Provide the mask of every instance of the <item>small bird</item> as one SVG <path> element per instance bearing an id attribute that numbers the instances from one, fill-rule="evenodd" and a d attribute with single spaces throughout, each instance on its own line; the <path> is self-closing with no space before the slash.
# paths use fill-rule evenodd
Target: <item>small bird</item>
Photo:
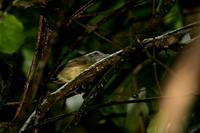
<path id="1" fill-rule="evenodd" d="M 56 78 L 57 78 L 57 82 L 62 84 L 68 82 L 76 77 L 85 70 L 95 63 L 99 61 L 109 55 L 107 54 L 105 54 L 99 51 L 94 51 L 92 52 L 87 54 L 73 59 L 69 61 L 68 62 L 64 67 L 58 74 Z"/>

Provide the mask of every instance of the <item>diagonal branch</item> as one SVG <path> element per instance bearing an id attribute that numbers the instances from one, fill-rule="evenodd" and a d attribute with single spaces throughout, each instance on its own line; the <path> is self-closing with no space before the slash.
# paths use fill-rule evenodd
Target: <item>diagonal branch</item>
<path id="1" fill-rule="evenodd" d="M 156 43 L 152 41 L 157 41 L 157 46 L 158 50 L 161 50 L 165 48 L 163 44 L 163 38 L 177 37 L 176 41 L 172 41 L 168 42 L 168 45 L 172 46 L 178 43 L 179 37 L 184 36 L 183 32 L 182 34 L 176 32 L 172 33 L 174 34 L 164 34 L 159 37 L 159 39 L 155 40 L 156 39 L 152 40 L 150 39 L 147 43 L 141 44 L 147 46 L 148 44 L 148 47 L 140 47 L 140 45 L 137 46 L 139 47 L 128 47 L 119 51 L 116 52 L 110 55 L 105 58 L 94 64 L 74 79 L 64 85 L 54 92 L 50 94 L 44 98 L 40 105 L 38 105 L 38 109 L 34 111 L 27 121 L 25 123 L 23 127 L 24 128 L 21 128 L 20 132 L 22 132 L 29 128 L 30 126 L 34 126 L 35 121 L 37 121 L 44 117 L 45 114 L 59 101 L 65 98 L 75 94 L 80 87 L 83 86 L 92 84 L 96 84 L 100 81 L 107 71 L 118 64 L 122 64 L 127 61 L 131 61 L 132 62 L 134 67 L 139 63 L 144 61 L 147 57 L 146 53 L 144 49 L 152 50 L 156 46 L 152 45 Z M 88 107 L 87 103 L 85 107 Z"/>

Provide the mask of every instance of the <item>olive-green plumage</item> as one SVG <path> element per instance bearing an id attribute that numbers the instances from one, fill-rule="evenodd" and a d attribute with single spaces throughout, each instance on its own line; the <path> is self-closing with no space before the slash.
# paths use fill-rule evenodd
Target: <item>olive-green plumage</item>
<path id="1" fill-rule="evenodd" d="M 69 61 L 64 67 L 61 71 L 61 72 L 58 73 L 57 78 L 58 82 L 63 83 L 64 83 L 68 82 L 76 77 L 81 73 L 88 68 L 93 64 L 99 61 L 109 55 L 107 54 L 105 54 L 101 52 L 97 51 L 93 51 L 93 52 L 87 54 L 80 57 L 78 57 Z"/>

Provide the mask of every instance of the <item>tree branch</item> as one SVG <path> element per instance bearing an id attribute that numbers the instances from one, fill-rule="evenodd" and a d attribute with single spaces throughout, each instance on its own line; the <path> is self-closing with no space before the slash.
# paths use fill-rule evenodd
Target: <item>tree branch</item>
<path id="1" fill-rule="evenodd" d="M 133 62 L 134 66 L 143 61 L 147 58 L 146 53 L 141 46 L 141 45 L 136 46 L 138 47 L 128 47 L 112 54 L 94 64 L 74 79 L 64 85 L 54 92 L 45 97 L 41 103 L 38 107 L 37 111 L 31 115 L 25 125 L 21 128 L 20 132 L 22 132 L 27 129 L 31 126 L 34 126 L 34 122 L 36 119 L 36 121 L 42 118 L 57 102 L 63 99 L 72 95 L 76 94 L 80 88 L 84 85 L 97 84 L 97 89 L 101 84 L 98 83 L 108 70 L 114 66 L 117 66 L 117 64 L 122 64 L 127 61 L 130 60 Z M 145 49 L 152 50 L 155 46 L 152 44 L 157 44 L 156 46 L 159 50 L 164 49 L 166 49 L 165 45 L 163 45 L 163 38 L 167 39 L 171 37 L 176 37 L 175 41 L 170 41 L 166 44 L 172 46 L 178 43 L 180 37 L 185 35 L 187 33 L 184 29 L 183 31 L 185 32 L 180 32 L 176 31 L 170 32 L 172 34 L 164 34 L 160 36 L 153 40 L 149 39 L 147 44 L 147 41 L 143 41 L 141 42 L 145 47 Z M 88 108 L 88 105 L 92 104 L 89 101 L 89 104 L 86 102 L 83 107 L 81 112 L 85 112 Z M 91 91 L 88 98 L 91 99 L 89 98 L 94 95 L 91 94 L 95 94 L 92 89 Z M 87 97 L 85 100 L 87 101 Z"/>

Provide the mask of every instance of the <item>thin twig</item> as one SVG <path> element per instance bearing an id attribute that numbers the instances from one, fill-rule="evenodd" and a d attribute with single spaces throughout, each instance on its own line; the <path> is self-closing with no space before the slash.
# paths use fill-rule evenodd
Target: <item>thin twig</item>
<path id="1" fill-rule="evenodd" d="M 136 75 L 140 72 L 142 68 L 152 62 L 152 59 L 148 59 L 143 62 L 139 64 L 134 68 L 133 73 L 135 75 Z"/>
<path id="2" fill-rule="evenodd" d="M 21 102 L 22 101 L 18 101 L 14 102 L 8 102 L 5 104 L 3 105 L 6 106 L 18 106 Z M 36 100 L 31 103 L 34 104 L 38 102 L 37 100 Z"/>
<path id="3" fill-rule="evenodd" d="M 91 111 L 101 108 L 111 106 L 115 106 L 123 104 L 139 103 L 150 102 L 152 102 L 157 101 L 162 99 L 166 100 L 169 100 L 175 97 L 171 96 L 173 97 L 168 96 L 170 97 L 164 96 L 159 96 L 161 97 L 157 97 L 143 98 L 141 99 L 137 98 L 139 99 L 127 100 L 118 100 L 105 102 L 101 104 L 94 105 L 89 108 L 89 111 Z M 182 95 L 182 97 L 194 96 L 198 96 L 200 95 L 196 95 L 192 93 L 190 93 Z"/>
<path id="4" fill-rule="evenodd" d="M 113 10 L 112 13 L 106 16 L 102 19 L 96 24 L 96 27 L 98 27 L 109 20 L 110 20 L 115 16 L 121 13 L 124 9 L 128 9 L 129 6 L 133 6 L 133 8 L 141 5 L 147 2 L 145 1 L 136 2 L 135 0 L 129 0 L 129 1 L 125 3 L 125 4 L 118 8 Z"/>
<path id="5" fill-rule="evenodd" d="M 26 132 L 28 130 L 32 130 L 31 129 L 39 127 L 50 123 L 53 122 L 57 121 L 61 119 L 65 119 L 67 117 L 75 115 L 77 112 L 76 111 L 74 112 L 61 114 L 53 117 L 48 118 L 43 120 L 39 123 L 33 126 L 31 126 L 27 129 L 26 128 Z"/>
<path id="6" fill-rule="evenodd" d="M 148 50 L 145 48 L 144 49 L 147 54 L 147 56 L 153 60 L 164 68 L 173 76 L 175 76 L 175 75 L 174 71 L 165 64 L 163 63 L 159 60 L 150 54 Z"/>
<path id="7" fill-rule="evenodd" d="M 155 79 L 157 88 L 158 88 L 158 89 L 160 95 L 162 91 L 160 90 L 162 90 L 159 82 L 157 70 L 157 66 L 155 62 L 154 61 L 153 66 L 154 75 Z"/>
<path id="8" fill-rule="evenodd" d="M 87 26 L 83 24 L 76 20 L 73 21 L 78 24 L 84 28 L 90 33 L 91 31 L 93 33 L 98 37 L 112 45 L 113 47 L 117 48 L 121 48 L 119 44 L 119 43 L 111 41 L 111 40 L 105 37 L 96 31 L 93 30 L 96 29 L 95 26 Z"/>
<path id="9" fill-rule="evenodd" d="M 9 122 L 0 122 L 0 128 L 10 128 L 8 127 L 13 126 L 13 124 Z"/>
<path id="10" fill-rule="evenodd" d="M 53 34 L 51 32 L 48 28 L 48 26 L 45 32 L 46 32 L 45 35 L 46 33 L 44 40 L 43 39 L 44 43 L 43 45 L 44 45 L 42 56 L 39 62 L 36 74 L 35 73 L 35 77 L 36 81 L 35 79 L 34 84 L 32 84 L 32 93 L 31 98 L 34 99 L 38 91 L 39 86 L 41 82 L 43 74 L 49 58 L 50 56 L 53 45 L 53 43 L 51 43 L 49 39 L 52 38 L 50 39 L 54 38 Z"/>
<path id="11" fill-rule="evenodd" d="M 94 0 L 91 0 L 77 10 L 74 14 L 72 14 L 70 18 L 62 24 L 64 28 L 65 26 L 65 28 L 68 27 L 73 21 L 71 20 L 76 20 L 80 18 L 81 18 L 81 17 L 84 12 L 85 11 L 90 7 L 93 5 L 94 5 Z"/>
<path id="12" fill-rule="evenodd" d="M 77 38 L 74 43 L 69 44 L 69 46 L 70 48 L 66 50 L 65 50 L 64 54 L 59 57 L 53 69 L 48 73 L 47 80 L 48 80 L 55 76 L 60 68 L 62 63 L 62 62 L 66 56 L 67 56 L 69 52 L 73 50 L 75 48 L 76 48 L 77 45 L 76 44 L 85 37 L 83 36 L 85 35 L 82 35 L 78 37 Z M 93 5 L 94 5 L 94 0 L 91 0 L 84 5 L 79 8 L 76 12 L 71 15 L 69 19 L 64 22 L 62 22 L 64 23 L 60 26 L 66 28 L 74 22 L 74 21 L 71 20 L 76 20 L 80 18 L 81 18 L 81 17 L 84 12 L 85 11 Z"/>
<path id="13" fill-rule="evenodd" d="M 109 101 L 101 104 L 95 105 L 90 108 L 90 110 L 94 110 L 104 107 L 110 106 L 114 106 L 124 104 L 137 103 L 150 102 L 160 100 L 165 97 L 153 97 L 151 98 L 138 99 L 130 100 L 121 100 Z"/>
<path id="14" fill-rule="evenodd" d="M 163 34 L 159 36 L 151 38 L 147 38 L 143 40 L 142 40 L 141 44 L 145 46 L 145 48 L 150 47 L 152 47 L 153 44 L 155 47 L 162 47 L 167 48 L 173 44 L 179 44 L 179 42 L 181 38 L 181 37 L 190 32 L 193 27 L 200 26 L 200 21 L 198 21 L 193 23 L 192 23 L 182 27 L 169 32 Z"/>
<path id="15" fill-rule="evenodd" d="M 110 13 L 113 11 L 111 10 L 105 10 L 107 11 L 97 12 L 86 14 L 81 15 L 80 18 L 90 17 L 94 17 L 100 15 Z"/>
<path id="16" fill-rule="evenodd" d="M 32 81 L 34 72 L 35 72 L 37 63 L 37 60 L 39 56 L 41 51 L 40 52 L 40 48 L 41 42 L 40 44 L 42 34 L 43 22 L 43 18 L 44 20 L 43 16 L 40 16 L 39 21 L 38 31 L 37 36 L 37 40 L 35 48 L 35 53 L 33 57 L 31 65 L 29 71 L 28 77 L 24 87 L 24 91 L 23 93 L 22 100 L 18 108 L 17 109 L 15 116 L 15 120 L 16 118 L 20 118 L 23 113 L 25 111 L 24 107 L 25 109 L 25 102 L 27 105 L 27 107 L 29 103 L 29 98 L 30 86 L 30 82 Z M 26 102 L 28 102 L 27 104 Z"/>
<path id="17" fill-rule="evenodd" d="M 137 78 L 136 77 L 138 73 L 142 70 L 142 68 L 152 62 L 152 59 L 148 59 L 143 62 L 139 64 L 134 68 L 132 72 L 134 77 L 133 78 L 134 89 L 132 89 L 133 93 L 133 97 L 137 97 L 139 92 L 137 82 Z"/>
<path id="18" fill-rule="evenodd" d="M 83 115 L 84 115 L 88 112 L 88 108 L 93 104 L 97 96 L 98 96 L 103 93 L 105 89 L 104 88 L 104 87 L 112 76 L 113 76 L 117 69 L 116 63 L 115 65 L 114 65 L 108 70 L 107 71 L 102 77 L 101 79 L 93 89 L 92 87 L 92 89 L 87 96 L 84 101 L 77 113 L 75 114 L 73 120 L 69 123 L 70 124 L 66 126 L 62 132 L 70 132 L 71 128 L 73 128 L 73 126 L 77 126 L 79 123 Z"/>

